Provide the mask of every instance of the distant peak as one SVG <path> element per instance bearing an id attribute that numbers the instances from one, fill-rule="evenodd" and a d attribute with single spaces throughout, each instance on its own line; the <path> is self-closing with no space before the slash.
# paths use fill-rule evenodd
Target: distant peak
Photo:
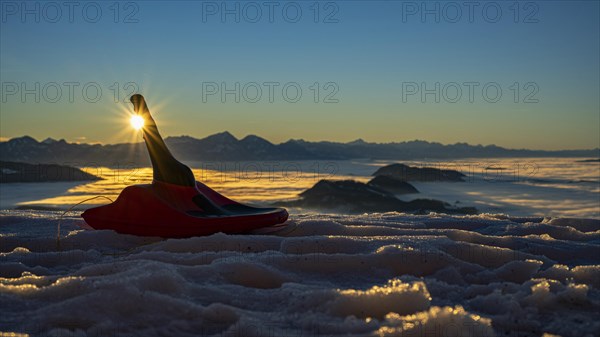
<path id="1" fill-rule="evenodd" d="M 215 135 L 225 138 L 229 138 L 237 140 L 238 139 L 229 132 L 227 131 L 223 131 L 225 132 L 218 133 Z"/>
<path id="2" fill-rule="evenodd" d="M 40 143 L 49 144 L 57 143 L 58 141 L 50 137 L 47 138 Z"/>
<path id="3" fill-rule="evenodd" d="M 182 135 L 180 136 L 170 136 L 165 138 L 165 141 L 174 142 L 184 142 L 193 141 L 197 139 L 187 135 Z"/>
<path id="4" fill-rule="evenodd" d="M 239 140 L 229 132 L 228 131 L 224 131 L 224 132 L 217 133 L 209 136 L 204 139 L 213 139 L 222 142 L 236 142 Z"/>
<path id="5" fill-rule="evenodd" d="M 349 144 L 356 145 L 367 144 L 367 142 L 366 142 L 361 138 L 359 138 L 355 140 L 348 143 Z"/>
<path id="6" fill-rule="evenodd" d="M 26 136 L 19 137 L 10 139 L 9 142 L 12 143 L 19 143 L 26 144 L 33 143 L 37 144 L 38 142 L 37 140 L 32 137 L 26 135 Z"/>
<path id="7" fill-rule="evenodd" d="M 241 140 L 243 142 L 268 142 L 267 140 L 261 137 L 254 135 L 248 135 Z"/>

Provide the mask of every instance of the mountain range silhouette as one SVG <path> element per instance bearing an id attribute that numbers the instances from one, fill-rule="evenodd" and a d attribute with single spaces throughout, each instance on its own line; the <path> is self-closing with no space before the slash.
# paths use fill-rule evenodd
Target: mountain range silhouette
<path id="1" fill-rule="evenodd" d="M 265 139 L 255 135 L 249 135 L 240 139 L 225 131 L 201 139 L 185 136 L 167 137 L 165 141 L 172 153 L 183 161 L 239 161 L 260 160 L 264 161 L 279 160 L 336 160 L 363 159 L 386 160 L 481 158 L 532 157 L 581 157 L 596 158 L 600 157 L 600 149 L 545 151 L 541 150 L 509 149 L 493 145 L 470 145 L 466 143 L 459 143 L 447 145 L 420 140 L 386 143 L 370 143 L 360 139 L 346 143 L 324 141 L 314 142 L 291 139 L 282 143 L 274 144 Z M 70 143 L 64 140 L 47 139 L 39 141 L 29 136 L 24 136 L 0 142 L 0 160 L 35 163 L 58 163 L 76 166 L 97 164 L 107 166 L 126 164 L 147 165 L 149 160 L 143 143 L 98 144 Z"/>

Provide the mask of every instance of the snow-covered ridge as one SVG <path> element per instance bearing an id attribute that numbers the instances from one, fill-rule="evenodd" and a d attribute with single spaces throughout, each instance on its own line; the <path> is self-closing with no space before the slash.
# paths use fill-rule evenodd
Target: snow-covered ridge
<path id="1" fill-rule="evenodd" d="M 392 213 L 352 216 L 336 215 L 292 214 L 290 229 L 277 235 L 216 235 L 176 240 L 167 240 L 120 235 L 110 231 L 81 231 L 72 224 L 78 217 L 67 218 L 59 252 L 55 238 L 58 213 L 46 212 L 2 211 L 0 219 L 0 299 L 2 303 L 1 331 L 32 333 L 36 335 L 205 336 L 502 336 L 541 336 L 545 333 L 563 336 L 591 336 L 600 330 L 600 220 L 512 218 L 503 215 L 451 216 L 433 214 L 421 216 Z"/>

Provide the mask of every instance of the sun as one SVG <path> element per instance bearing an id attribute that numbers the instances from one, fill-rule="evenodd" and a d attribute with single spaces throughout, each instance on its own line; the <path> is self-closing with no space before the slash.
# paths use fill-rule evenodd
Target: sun
<path id="1" fill-rule="evenodd" d="M 133 115 L 130 120 L 130 122 L 132 126 L 135 130 L 140 130 L 144 125 L 144 118 L 138 115 Z"/>

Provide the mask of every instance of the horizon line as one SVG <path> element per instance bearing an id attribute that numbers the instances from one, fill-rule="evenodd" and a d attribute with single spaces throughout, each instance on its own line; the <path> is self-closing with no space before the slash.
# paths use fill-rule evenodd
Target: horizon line
<path id="1" fill-rule="evenodd" d="M 373 142 L 367 141 L 360 137 L 351 141 L 345 142 L 326 140 L 320 140 L 316 141 L 306 140 L 302 138 L 298 139 L 291 138 L 286 141 L 275 143 L 263 137 L 253 134 L 248 134 L 242 138 L 238 138 L 230 132 L 225 130 L 199 138 L 189 135 L 184 134 L 175 136 L 166 136 L 165 139 L 174 138 L 186 137 L 198 140 L 202 140 L 214 136 L 224 134 L 228 134 L 238 141 L 253 136 L 264 140 L 274 145 L 278 145 L 293 141 L 301 141 L 309 143 L 326 143 L 343 144 L 345 145 L 356 142 L 364 142 L 365 144 L 376 145 L 398 144 L 416 142 L 425 142 L 431 144 L 438 144 L 444 146 L 465 145 L 476 147 L 497 147 L 505 150 L 526 151 L 556 152 L 579 151 L 600 151 L 600 147 L 590 148 L 564 149 L 542 149 L 520 148 L 511 148 L 493 144 L 473 144 L 466 142 L 445 143 L 437 141 L 418 139 L 383 142 Z M 41 140 L 28 135 L 14 137 L 0 137 L 0 143 L 8 142 L 15 139 L 28 137 L 34 140 L 38 143 L 42 143 L 45 141 L 50 140 L 58 142 L 63 141 L 69 144 L 75 144 L 98 145 L 105 146 L 127 144 L 139 144 L 144 142 L 126 142 L 108 143 L 96 142 L 74 141 L 69 141 L 64 138 L 56 139 L 51 137 L 47 137 Z"/>

